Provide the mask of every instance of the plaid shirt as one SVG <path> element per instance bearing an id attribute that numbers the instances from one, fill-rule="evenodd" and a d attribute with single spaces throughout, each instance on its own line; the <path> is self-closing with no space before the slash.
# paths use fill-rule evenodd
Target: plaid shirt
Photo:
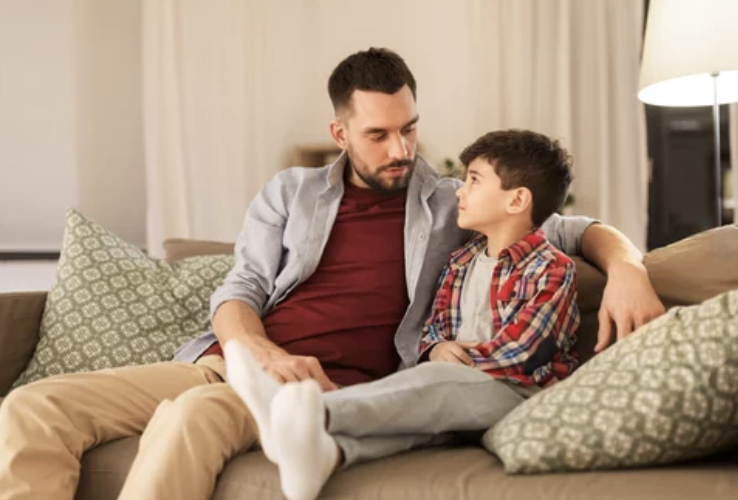
<path id="1" fill-rule="evenodd" d="M 500 252 L 491 280 L 490 319 L 493 323 L 493 338 L 468 351 L 477 367 L 494 377 L 523 385 L 549 385 L 571 374 L 578 363 L 573 347 L 576 340 L 575 333 L 580 320 L 576 299 L 576 283 L 575 266 L 572 260 L 549 243 L 539 229 Z M 452 254 L 440 277 L 430 317 L 426 323 L 420 345 L 421 356 L 438 343 L 456 339 L 462 322 L 460 306 L 464 282 L 474 256 L 486 248 L 486 237 L 480 235 Z"/>

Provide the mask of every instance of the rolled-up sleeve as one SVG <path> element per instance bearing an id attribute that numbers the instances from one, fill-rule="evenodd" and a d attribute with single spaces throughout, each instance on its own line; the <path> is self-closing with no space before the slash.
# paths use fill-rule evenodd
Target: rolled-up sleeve
<path id="1" fill-rule="evenodd" d="M 237 300 L 247 304 L 261 317 L 269 296 L 273 293 L 275 280 L 279 269 L 282 256 L 283 235 L 287 217 L 287 209 L 284 200 L 284 186 L 280 175 L 277 175 L 258 193 L 248 208 L 242 229 L 239 234 L 235 248 L 235 265 L 226 277 L 223 284 L 212 294 L 210 302 L 210 317 L 211 323 L 218 308 L 227 301 Z"/>
<path id="2" fill-rule="evenodd" d="M 544 232 L 547 239 L 558 249 L 571 256 L 582 256 L 582 236 L 585 230 L 593 224 L 601 223 L 597 220 L 584 216 L 562 216 L 558 214 L 554 214 L 540 227 Z"/>

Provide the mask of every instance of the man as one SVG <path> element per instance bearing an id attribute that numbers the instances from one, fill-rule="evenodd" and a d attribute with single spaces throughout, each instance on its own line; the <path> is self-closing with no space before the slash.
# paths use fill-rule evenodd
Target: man
<path id="1" fill-rule="evenodd" d="M 83 452 L 96 445 L 124 437 L 142 435 L 139 450 L 119 498 L 126 499 L 153 498 L 206 499 L 211 496 L 216 478 L 229 458 L 250 448 L 256 439 L 253 421 L 237 394 L 223 381 L 225 370 L 218 346 L 232 339 L 243 343 L 268 373 L 280 382 L 313 379 L 325 390 L 380 378 L 403 366 L 415 365 L 420 334 L 441 271 L 450 252 L 469 238 L 456 224 L 455 192 L 460 183 L 441 177 L 416 154 L 418 113 L 415 104 L 416 85 L 413 75 L 399 56 L 386 50 L 372 49 L 352 55 L 338 65 L 328 83 L 336 115 L 329 131 L 345 153 L 332 165 L 322 169 L 292 169 L 279 173 L 253 200 L 237 243 L 236 265 L 210 302 L 214 332 L 185 345 L 175 359 L 185 363 L 165 363 L 48 378 L 12 392 L 0 408 L 0 500 L 73 499 Z M 640 262 L 642 256 L 618 231 L 584 218 L 553 218 L 543 227 L 550 241 L 569 253 L 581 252 L 609 275 L 600 316 L 602 327 L 598 348 L 603 349 L 611 339 L 611 319 L 616 323 L 619 337 L 664 311 Z"/>

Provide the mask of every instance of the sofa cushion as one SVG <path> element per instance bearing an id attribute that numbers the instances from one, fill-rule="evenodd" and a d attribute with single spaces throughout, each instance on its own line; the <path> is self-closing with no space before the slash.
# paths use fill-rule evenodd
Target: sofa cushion
<path id="1" fill-rule="evenodd" d="M 632 500 L 733 500 L 738 489 L 738 453 L 716 457 L 707 460 L 665 468 L 537 476 L 509 476 L 504 473 L 498 460 L 480 448 L 468 447 L 456 449 L 440 448 L 416 451 L 356 466 L 339 472 L 327 484 L 319 499 L 388 500 L 404 499 L 441 500 L 460 498 L 471 500 L 496 500 L 538 498 L 550 500 L 617 500 L 625 498 Z M 138 447 L 138 438 L 128 438 L 97 447 L 84 455 L 79 486 L 74 500 L 115 500 L 119 494 Z M 283 500 L 276 467 L 265 459 L 261 452 L 251 452 L 233 458 L 220 474 L 212 500 L 254 499 L 265 500 Z"/>
<path id="2" fill-rule="evenodd" d="M 25 292 L 21 293 L 6 293 L 0 294 L 0 396 L 5 395 L 13 383 L 24 370 L 33 356 L 39 336 L 39 329 L 47 294 L 43 292 Z"/>
<path id="3" fill-rule="evenodd" d="M 568 379 L 532 397 L 510 413 L 484 435 L 483 443 L 501 458 L 508 473 L 526 473 L 630 467 L 669 463 L 703 456 L 738 444 L 738 290 L 716 297 L 696 306 L 674 308 L 591 360 Z"/>
<path id="4" fill-rule="evenodd" d="M 54 374 L 87 371 L 168 360 L 179 345 L 204 331 L 208 323 L 209 298 L 233 265 L 232 256 L 203 256 L 168 264 L 150 257 L 76 211 L 69 210 L 64 239 L 55 282 L 48 295 L 39 333 L 37 349 L 28 367 L 15 383 L 14 387 Z"/>
<path id="5" fill-rule="evenodd" d="M 645 255 L 644 262 L 655 290 L 667 307 L 678 305 L 689 305 L 699 303 L 726 291 L 738 289 L 738 225 L 728 225 L 711 230 L 706 231 L 664 247 L 656 249 Z"/>

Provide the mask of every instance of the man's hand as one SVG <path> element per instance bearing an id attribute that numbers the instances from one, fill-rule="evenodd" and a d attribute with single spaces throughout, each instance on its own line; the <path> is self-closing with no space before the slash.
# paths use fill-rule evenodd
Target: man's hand
<path id="1" fill-rule="evenodd" d="M 472 342 L 446 341 L 439 343 L 432 347 L 429 356 L 430 361 L 456 363 L 474 367 L 474 362 L 466 351 L 475 347 L 479 343 Z"/>
<path id="2" fill-rule="evenodd" d="M 617 340 L 620 340 L 641 326 L 664 313 L 665 309 L 650 283 L 646 270 L 643 266 L 627 262 L 612 263 L 608 275 L 608 279 L 598 316 L 599 322 L 598 341 L 594 352 L 601 352 L 611 343 L 613 335 L 613 322 L 617 333 Z"/>
<path id="3" fill-rule="evenodd" d="M 326 392 L 338 389 L 338 386 L 328 378 L 316 357 L 300 356 L 295 356 L 287 354 L 282 354 L 274 355 L 273 353 L 265 356 L 256 355 L 257 359 L 260 361 L 265 372 L 282 384 L 289 382 L 293 382 L 313 379 L 318 382 L 322 390 Z"/>

